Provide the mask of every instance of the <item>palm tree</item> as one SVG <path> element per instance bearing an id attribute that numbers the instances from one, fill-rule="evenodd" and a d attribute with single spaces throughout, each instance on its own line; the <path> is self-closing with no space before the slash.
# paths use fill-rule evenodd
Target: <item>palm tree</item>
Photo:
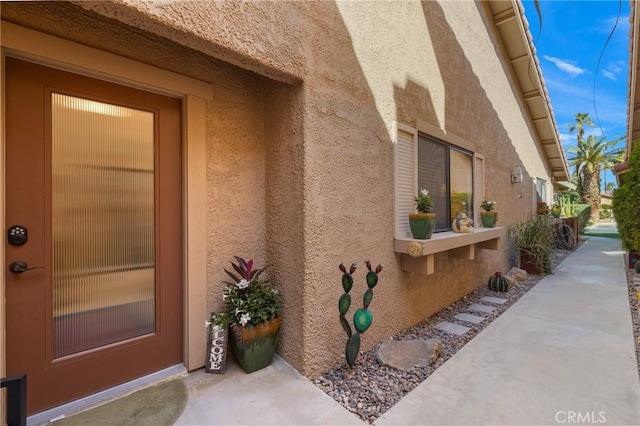
<path id="1" fill-rule="evenodd" d="M 576 131 L 576 137 L 578 145 L 579 147 L 581 143 L 584 143 L 584 126 L 586 125 L 591 127 L 595 127 L 595 125 L 591 119 L 588 113 L 583 112 L 579 112 L 574 116 L 576 123 L 569 125 L 569 131 L 571 132 Z M 585 191 L 584 191 L 581 173 L 580 173 L 578 168 L 576 167 L 573 172 L 573 178 L 576 182 L 576 186 L 581 198 L 583 198 Z"/>
<path id="2" fill-rule="evenodd" d="M 582 139 L 578 139 L 578 145 L 567 150 L 568 154 L 568 164 L 575 167 L 575 171 L 582 183 L 581 187 L 582 191 L 581 195 L 582 201 L 591 205 L 591 215 L 590 219 L 594 221 L 598 219 L 600 206 L 601 171 L 611 167 L 619 162 L 624 154 L 624 148 L 615 148 L 615 146 L 622 138 L 616 140 L 608 141 L 603 137 L 597 139 L 594 135 L 589 135 L 586 140 Z"/>
<path id="3" fill-rule="evenodd" d="M 578 141 L 583 140 L 584 138 L 584 125 L 587 125 L 591 127 L 596 127 L 589 116 L 589 113 L 580 113 L 580 112 L 575 115 L 576 124 L 569 125 L 570 132 L 577 130 L 577 137 Z"/>

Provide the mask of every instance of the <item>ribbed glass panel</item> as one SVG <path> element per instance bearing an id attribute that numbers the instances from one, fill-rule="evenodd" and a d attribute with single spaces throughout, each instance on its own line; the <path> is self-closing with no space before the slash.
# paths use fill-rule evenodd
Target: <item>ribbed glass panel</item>
<path id="1" fill-rule="evenodd" d="M 58 358 L 151 333 L 155 330 L 154 202 L 154 115 L 150 112 L 54 93 L 52 97 L 52 159 L 53 317 L 53 358 Z"/>

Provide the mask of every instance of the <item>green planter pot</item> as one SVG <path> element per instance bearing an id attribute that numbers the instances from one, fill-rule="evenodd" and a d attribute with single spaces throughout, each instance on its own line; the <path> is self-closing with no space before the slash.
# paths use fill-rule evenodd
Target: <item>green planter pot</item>
<path id="1" fill-rule="evenodd" d="M 412 235 L 414 239 L 430 239 L 432 235 L 435 228 L 436 220 L 436 214 L 432 213 L 413 213 L 409 215 L 409 222 Z"/>
<path id="2" fill-rule="evenodd" d="M 481 216 L 480 216 L 482 224 L 484 228 L 494 228 L 496 224 L 498 216 L 497 212 L 493 211 L 491 212 L 481 212 Z"/>
<path id="3" fill-rule="evenodd" d="M 247 373 L 253 372 L 266 367 L 271 364 L 275 349 L 281 321 L 280 317 L 251 327 L 244 328 L 232 323 L 230 329 L 230 341 L 237 361 Z"/>

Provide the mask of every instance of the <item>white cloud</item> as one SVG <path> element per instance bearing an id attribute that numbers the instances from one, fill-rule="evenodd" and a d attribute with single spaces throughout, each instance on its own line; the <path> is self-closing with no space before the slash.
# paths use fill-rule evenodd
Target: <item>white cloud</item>
<path id="1" fill-rule="evenodd" d="M 614 73 L 610 71 L 607 70 L 603 70 L 602 73 L 602 75 L 606 78 L 610 79 L 614 81 L 616 81 L 616 77 Z"/>
<path id="2" fill-rule="evenodd" d="M 573 77 L 583 74 L 587 72 L 587 70 L 579 67 L 575 65 L 568 61 L 546 55 L 544 55 L 543 58 L 553 63 L 562 71 L 568 74 Z"/>

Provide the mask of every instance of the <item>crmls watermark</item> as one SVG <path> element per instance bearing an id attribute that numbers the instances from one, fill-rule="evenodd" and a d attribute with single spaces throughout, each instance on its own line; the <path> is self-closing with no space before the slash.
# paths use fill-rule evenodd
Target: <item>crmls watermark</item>
<path id="1" fill-rule="evenodd" d="M 606 411 L 576 411 L 568 410 L 566 411 L 560 411 L 556 412 L 555 417 L 556 422 L 560 424 L 593 424 L 606 423 Z"/>

